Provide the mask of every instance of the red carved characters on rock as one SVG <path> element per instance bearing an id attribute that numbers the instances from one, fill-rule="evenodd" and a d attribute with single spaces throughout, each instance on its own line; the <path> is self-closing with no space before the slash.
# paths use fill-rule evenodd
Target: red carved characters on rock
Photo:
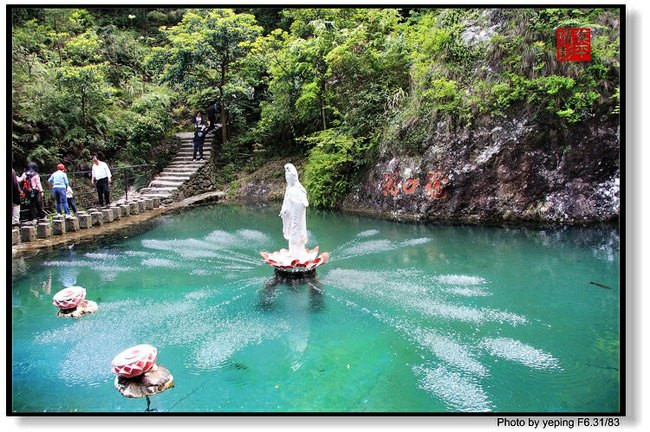
<path id="1" fill-rule="evenodd" d="M 408 195 L 412 195 L 420 184 L 419 179 L 410 178 L 402 182 L 402 189 L 404 193 Z"/>
<path id="2" fill-rule="evenodd" d="M 424 187 L 426 191 L 426 196 L 428 199 L 432 199 L 436 200 L 445 199 L 448 197 L 448 192 L 445 188 L 448 183 L 449 183 L 449 179 L 440 171 L 433 172 L 429 172 L 427 175 L 429 181 Z"/>
<path id="3" fill-rule="evenodd" d="M 382 191 L 384 196 L 389 196 L 396 197 L 400 191 L 405 195 L 413 195 L 421 184 L 419 179 L 415 178 L 409 178 L 405 180 L 401 180 L 397 173 L 384 173 L 384 181 L 382 185 Z M 442 171 L 438 170 L 427 173 L 428 182 L 423 186 L 425 197 L 430 200 L 443 200 L 449 197 L 449 193 L 447 187 L 449 183 L 449 179 Z"/>
<path id="4" fill-rule="evenodd" d="M 384 196 L 388 196 L 389 194 L 394 197 L 398 195 L 399 189 L 399 179 L 397 174 L 393 173 L 384 173 L 384 178 L 385 180 L 382 186 Z"/>

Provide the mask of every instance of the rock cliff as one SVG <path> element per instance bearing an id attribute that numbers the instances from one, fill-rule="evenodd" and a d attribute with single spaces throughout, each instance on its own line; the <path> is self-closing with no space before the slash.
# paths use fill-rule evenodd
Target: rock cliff
<path id="1" fill-rule="evenodd" d="M 620 203 L 620 182 L 618 117 L 604 115 L 562 130 L 547 129 L 527 116 L 505 120 L 488 120 L 478 127 L 466 129 L 461 128 L 451 132 L 444 122 L 437 125 L 436 132 L 427 138 L 426 151 L 416 156 L 383 151 L 361 185 L 343 201 L 342 209 L 383 215 L 391 218 L 475 223 L 526 222 L 551 222 L 574 223 L 609 221 L 618 218 Z"/>

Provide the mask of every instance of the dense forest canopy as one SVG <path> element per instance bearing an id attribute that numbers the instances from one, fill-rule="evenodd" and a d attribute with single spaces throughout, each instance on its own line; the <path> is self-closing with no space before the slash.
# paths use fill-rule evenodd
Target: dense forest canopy
<path id="1" fill-rule="evenodd" d="M 50 167 L 61 161 L 73 169 L 88 165 L 91 152 L 100 151 L 115 164 L 147 163 L 162 164 L 166 156 L 158 148 L 177 131 L 189 130 L 192 113 L 218 101 L 220 105 L 219 121 L 224 125 L 217 137 L 220 151 L 213 153 L 223 181 L 229 181 L 237 170 L 254 169 L 268 160 L 290 154 L 302 154 L 307 160 L 304 179 L 314 205 L 333 206 L 348 192 L 379 151 L 422 152 L 429 144 L 426 139 L 442 118 L 450 128 L 472 128 L 487 118 L 514 116 L 523 111 L 533 113 L 538 123 L 558 130 L 602 114 L 617 116 L 619 109 L 619 10 L 562 8 L 520 9 L 241 8 L 233 9 L 125 8 L 12 8 L 12 143 L 14 167 L 23 167 L 29 159 Z M 559 27 L 590 27 L 592 31 L 592 62 L 557 62 L 555 56 L 555 29 Z"/>

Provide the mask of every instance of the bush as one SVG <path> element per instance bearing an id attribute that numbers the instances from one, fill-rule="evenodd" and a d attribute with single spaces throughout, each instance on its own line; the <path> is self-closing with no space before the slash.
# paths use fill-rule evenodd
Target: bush
<path id="1" fill-rule="evenodd" d="M 354 138 L 337 128 L 326 130 L 316 133 L 305 139 L 308 145 L 313 146 L 305 170 L 305 186 L 308 191 L 310 203 L 317 207 L 334 207 L 351 190 L 359 176 L 366 161 L 365 158 L 370 146 L 363 143 L 362 139 Z"/>

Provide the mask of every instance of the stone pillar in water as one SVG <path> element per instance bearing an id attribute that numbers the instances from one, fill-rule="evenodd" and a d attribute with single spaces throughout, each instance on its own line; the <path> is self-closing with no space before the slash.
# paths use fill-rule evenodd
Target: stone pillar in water
<path id="1" fill-rule="evenodd" d="M 159 208 L 160 206 L 160 198 L 158 197 L 154 197 L 153 200 L 153 207 L 155 208 Z"/>
<path id="2" fill-rule="evenodd" d="M 114 205 L 109 208 L 112 210 L 113 214 L 113 219 L 115 220 L 119 220 L 121 217 L 121 213 L 119 207 L 115 205 Z"/>
<path id="3" fill-rule="evenodd" d="M 30 242 L 35 240 L 36 238 L 36 227 L 30 225 L 28 226 L 21 226 L 20 230 L 21 236 L 21 240 L 24 242 Z"/>
<path id="4" fill-rule="evenodd" d="M 51 237 L 52 233 L 51 227 L 49 223 L 39 223 L 37 226 L 37 237 L 43 239 Z"/>
<path id="5" fill-rule="evenodd" d="M 54 235 L 60 235 L 65 234 L 66 230 L 66 225 L 65 220 L 57 218 L 54 218 L 52 222 L 52 231 Z"/>
<path id="6" fill-rule="evenodd" d="M 125 203 L 126 204 L 122 204 L 119 206 L 120 212 L 120 214 L 121 218 L 128 217 L 130 214 L 130 207 L 129 205 Z"/>
<path id="7" fill-rule="evenodd" d="M 129 204 L 130 213 L 131 215 L 135 215 L 139 214 L 139 206 L 137 202 L 135 201 L 130 201 Z"/>
<path id="8" fill-rule="evenodd" d="M 12 245 L 15 245 L 19 243 L 21 239 L 20 229 L 18 228 L 13 228 L 12 231 Z"/>
<path id="9" fill-rule="evenodd" d="M 110 208 L 108 209 L 104 209 L 101 211 L 102 215 L 102 219 L 103 223 L 109 223 L 113 221 L 113 212 Z"/>
<path id="10" fill-rule="evenodd" d="M 92 227 L 92 219 L 91 215 L 84 212 L 77 212 L 77 217 L 79 221 L 79 225 L 80 229 L 88 229 Z"/>
<path id="11" fill-rule="evenodd" d="M 67 217 L 69 218 L 65 218 L 66 232 L 74 232 L 79 231 L 80 227 L 79 219 L 76 217 Z"/>
<path id="12" fill-rule="evenodd" d="M 139 199 L 137 202 L 138 204 L 138 208 L 140 213 L 144 213 L 146 210 L 146 204 L 144 200 L 143 199 Z"/>
<path id="13" fill-rule="evenodd" d="M 148 197 L 145 201 L 147 210 L 152 210 L 154 208 L 154 204 L 153 199 L 149 198 Z"/>
<path id="14" fill-rule="evenodd" d="M 101 226 L 103 223 L 103 217 L 102 213 L 98 211 L 95 211 L 90 213 L 91 218 L 93 227 L 94 226 Z"/>

